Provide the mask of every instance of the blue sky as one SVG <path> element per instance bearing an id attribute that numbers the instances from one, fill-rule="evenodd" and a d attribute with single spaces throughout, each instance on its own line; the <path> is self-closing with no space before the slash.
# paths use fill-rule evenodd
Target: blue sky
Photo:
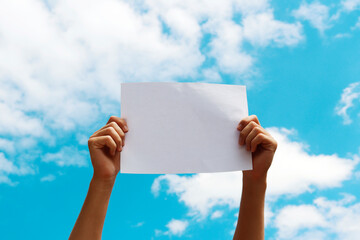
<path id="1" fill-rule="evenodd" d="M 279 147 L 269 174 L 266 204 L 266 239 L 356 239 L 360 232 L 360 159 L 360 78 L 360 0 L 322 1 L 163 1 L 84 1 L 61 0 L 57 1 L 18 0 L 0 2 L 0 214 L 1 239 L 67 239 L 83 203 L 92 174 L 92 170 L 86 144 L 89 136 L 106 122 L 111 115 L 120 115 L 120 82 L 166 81 L 238 84 L 247 86 L 249 113 L 258 115 L 261 122 L 278 140 Z M 241 172 L 230 173 L 181 175 L 119 175 L 111 198 L 102 239 L 231 239 L 240 199 L 241 187 Z"/>

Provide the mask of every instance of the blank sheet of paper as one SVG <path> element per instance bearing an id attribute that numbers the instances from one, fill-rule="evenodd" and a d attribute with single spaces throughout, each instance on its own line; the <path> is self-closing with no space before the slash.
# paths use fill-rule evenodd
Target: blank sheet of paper
<path id="1" fill-rule="evenodd" d="M 150 82 L 146 83 L 121 83 L 121 117 L 126 119 L 129 129 L 125 139 L 125 145 L 121 154 L 121 173 L 193 173 L 216 172 L 246 170 L 252 169 L 251 153 L 247 152 L 244 146 L 238 145 L 239 132 L 236 128 L 240 120 L 248 115 L 246 92 L 245 86 L 201 83 L 167 83 Z"/>

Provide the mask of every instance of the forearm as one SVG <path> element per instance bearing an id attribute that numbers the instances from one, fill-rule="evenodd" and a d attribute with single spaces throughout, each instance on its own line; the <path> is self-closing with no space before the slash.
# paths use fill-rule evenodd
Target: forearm
<path id="1" fill-rule="evenodd" d="M 100 240 L 109 201 L 113 186 L 115 181 L 113 180 L 106 181 L 93 178 L 90 183 L 89 189 L 81 211 L 73 229 L 69 238 L 69 240 L 85 239 L 90 240 Z"/>
<path id="2" fill-rule="evenodd" d="M 266 182 L 266 177 L 262 178 L 263 179 L 254 180 L 243 177 L 243 185 L 242 194 L 239 213 L 238 221 L 233 240 L 264 240 L 264 206 L 265 202 Z"/>

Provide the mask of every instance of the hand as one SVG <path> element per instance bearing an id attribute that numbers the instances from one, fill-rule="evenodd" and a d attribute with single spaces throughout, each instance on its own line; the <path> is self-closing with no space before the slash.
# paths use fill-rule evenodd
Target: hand
<path id="1" fill-rule="evenodd" d="M 120 169 L 120 153 L 124 145 L 125 133 L 129 131 L 125 120 L 118 117 L 112 116 L 106 125 L 97 131 L 89 138 L 88 143 L 89 150 L 92 163 L 94 170 L 93 179 L 103 180 L 108 181 L 106 180 L 114 181 Z"/>
<path id="2" fill-rule="evenodd" d="M 277 143 L 275 139 L 263 128 L 261 126 L 258 119 L 255 115 L 251 115 L 241 120 L 237 128 L 240 132 L 239 143 L 241 145 L 246 145 L 246 149 L 252 152 L 253 170 L 243 171 L 243 175 L 244 179 L 252 181 L 262 180 L 266 180 L 267 172 L 271 165 L 273 158 L 275 152 L 277 147 Z"/>

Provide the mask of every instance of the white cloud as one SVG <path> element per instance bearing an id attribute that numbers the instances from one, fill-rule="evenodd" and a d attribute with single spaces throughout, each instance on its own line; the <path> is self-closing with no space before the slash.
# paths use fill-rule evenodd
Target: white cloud
<path id="1" fill-rule="evenodd" d="M 218 210 L 216 211 L 215 211 L 212 213 L 210 218 L 212 219 L 216 219 L 222 217 L 223 215 L 223 211 Z"/>
<path id="2" fill-rule="evenodd" d="M 15 149 L 15 143 L 12 141 L 5 139 L 0 138 L 0 150 L 4 151 L 5 152 L 14 153 Z"/>
<path id="3" fill-rule="evenodd" d="M 308 146 L 302 142 L 290 140 L 296 133 L 283 128 L 269 128 L 267 129 L 278 142 L 278 146 L 273 163 L 268 174 L 268 193 L 270 197 L 276 197 L 283 194 L 297 195 L 306 192 L 313 191 L 315 188 L 320 189 L 340 187 L 342 182 L 350 178 L 355 167 L 358 162 L 358 157 L 354 155 L 353 159 L 340 158 L 336 154 L 328 155 L 322 154 L 316 155 L 308 153 Z M 326 169 L 323 168 L 326 164 Z"/>
<path id="4" fill-rule="evenodd" d="M 360 17 L 359 17 L 356 23 L 351 29 L 353 30 L 360 29 Z"/>
<path id="5" fill-rule="evenodd" d="M 302 25 L 299 23 L 292 24 L 279 21 L 274 19 L 273 11 L 267 11 L 247 16 L 243 19 L 244 31 L 244 38 L 250 41 L 254 45 L 258 45 L 264 47 L 268 45 L 272 42 L 280 46 L 286 45 L 290 46 L 298 44 L 303 39 L 302 32 Z"/>
<path id="6" fill-rule="evenodd" d="M 11 174 L 15 174 L 20 172 L 19 168 L 14 165 L 11 161 L 7 160 L 4 154 L 0 152 L 0 171 L 6 173 Z"/>
<path id="7" fill-rule="evenodd" d="M 357 239 L 360 233 L 360 202 L 354 203 L 355 197 L 350 195 L 346 195 L 343 199 L 336 201 L 332 201 L 325 198 L 319 198 L 315 199 L 314 204 L 292 205 L 283 207 L 278 214 L 275 221 L 275 225 L 278 229 L 278 233 L 279 239 L 328 239 L 335 235 L 337 239 L 348 240 Z"/>
<path id="8" fill-rule="evenodd" d="M 14 185 L 17 184 L 13 182 L 9 177 L 9 175 L 17 175 L 19 176 L 28 174 L 32 174 L 35 172 L 29 166 L 22 163 L 18 166 L 15 165 L 12 161 L 8 160 L 4 154 L 5 153 L 0 152 L 0 183 L 6 183 L 10 185 Z"/>
<path id="9" fill-rule="evenodd" d="M 356 82 L 351 84 L 343 90 L 340 101 L 338 103 L 335 109 L 336 114 L 342 117 L 343 118 L 343 122 L 344 124 L 348 124 L 352 123 L 352 119 L 350 118 L 349 113 L 348 114 L 349 109 L 354 107 L 354 101 L 360 101 L 360 82 Z"/>
<path id="10" fill-rule="evenodd" d="M 342 8 L 346 11 L 350 12 L 360 8 L 360 0 L 342 0 L 341 2 Z"/>
<path id="11" fill-rule="evenodd" d="M 90 136 L 89 136 L 82 134 L 78 134 L 77 133 L 76 138 L 78 142 L 78 144 L 82 145 L 86 145 L 88 144 L 88 140 Z"/>
<path id="12" fill-rule="evenodd" d="M 76 148 L 67 146 L 64 146 L 59 152 L 55 153 L 47 153 L 42 159 L 43 162 L 53 162 L 57 164 L 57 165 L 61 167 L 66 166 L 76 166 L 81 167 L 86 166 L 88 165 L 86 157 L 87 156 L 87 152 L 85 151 L 81 151 Z"/>
<path id="13" fill-rule="evenodd" d="M 255 46 L 263 46 L 273 43 L 277 46 L 297 44 L 302 37 L 300 25 L 276 20 L 271 7 L 267 0 L 250 1 L 240 0 L 214 1 L 160 1 L 146 0 L 142 1 L 90 0 L 70 1 L 13 0 L 0 2 L 0 86 L 0 112 L 4 117 L 0 118 L 0 138 L 13 139 L 15 143 L 22 143 L 29 146 L 42 142 L 54 146 L 59 132 L 65 137 L 76 129 L 81 145 L 84 141 L 85 131 L 106 115 L 118 112 L 120 82 L 129 81 L 173 81 L 182 78 L 221 82 L 221 73 L 233 75 L 236 80 L 253 74 L 256 60 L 255 54 L 243 50 L 243 44 L 248 41 Z M 202 68 L 206 59 L 214 60 L 212 65 Z M 16 155 L 8 161 L 17 161 Z M 234 15 L 242 17 L 235 21 Z M 204 42 L 203 38 L 208 38 L 209 42 Z M 259 34 L 265 30 L 267 34 Z"/>
<path id="14" fill-rule="evenodd" d="M 203 173 L 190 176 L 167 175 L 163 175 L 155 179 L 152 188 L 153 193 L 157 194 L 164 182 L 168 185 L 167 194 L 175 194 L 179 197 L 179 201 L 185 204 L 189 209 L 189 214 L 195 216 L 203 218 L 206 217 L 214 206 L 222 206 L 227 205 L 233 208 L 238 207 L 240 202 L 242 177 L 241 172 L 233 172 L 229 173 Z"/>
<path id="15" fill-rule="evenodd" d="M 296 240 L 309 240 L 307 239 L 316 240 L 327 240 L 327 234 L 324 232 L 320 230 L 308 230 L 310 231 L 305 231 L 304 233 L 291 239 Z"/>
<path id="16" fill-rule="evenodd" d="M 354 173 L 355 177 L 356 180 L 360 180 L 360 171 L 358 171 Z"/>
<path id="17" fill-rule="evenodd" d="M 336 39 L 340 39 L 347 38 L 351 37 L 351 34 L 347 33 L 339 33 L 335 35 L 334 38 Z"/>
<path id="18" fill-rule="evenodd" d="M 358 161 L 355 155 L 353 160 L 341 158 L 336 155 L 313 155 L 308 153 L 306 145 L 301 142 L 291 140 L 290 137 L 295 134 L 293 131 L 281 128 L 269 128 L 268 130 L 278 142 L 278 148 L 273 163 L 268 174 L 268 187 L 267 192 L 269 202 L 274 201 L 280 196 L 285 195 L 292 197 L 306 192 L 310 192 L 317 188 L 322 189 L 337 187 L 341 186 L 342 182 L 350 178 Z M 154 180 L 152 187 L 152 191 L 154 195 L 158 195 L 163 187 L 167 185 L 167 194 L 176 194 L 179 201 L 189 208 L 189 215 L 202 219 L 208 216 L 216 206 L 227 206 L 231 209 L 235 209 L 239 206 L 241 193 L 242 180 L 242 176 L 241 172 L 229 172 L 227 173 L 207 173 L 195 174 L 190 176 L 168 175 L 161 175 Z M 272 216 L 270 209 L 268 209 L 267 222 Z"/>
<path id="19" fill-rule="evenodd" d="M 12 82 L 7 85 L 12 94 L 7 94 L 5 103 L 12 111 L 16 109 L 26 115 L 28 111 L 44 114 L 43 119 L 34 119 L 38 128 L 46 126 L 70 130 L 81 124 L 92 124 L 110 101 L 119 102 L 117 87 L 121 81 L 152 81 L 173 80 L 179 77 L 193 77 L 199 74 L 198 69 L 204 61 L 204 56 L 200 51 L 200 41 L 203 35 L 201 23 L 209 19 L 218 19 L 218 40 L 214 47 L 225 45 L 234 38 L 234 44 L 241 43 L 237 38 L 242 36 L 231 18 L 236 10 L 249 14 L 264 11 L 269 8 L 267 1 L 258 1 L 250 4 L 244 1 L 240 4 L 232 1 L 220 2 L 215 1 L 203 3 L 192 2 L 185 5 L 181 0 L 168 3 L 161 1 L 145 1 L 142 6 L 136 6 L 126 2 L 109 0 L 105 1 L 51 1 L 48 8 L 39 0 L 2 2 L 0 8 L 1 17 L 0 32 L 3 37 L 0 47 L 3 60 L 0 66 L 0 80 Z M 238 53 L 229 50 L 219 56 L 219 65 L 224 71 L 232 73 L 244 72 L 251 67 L 250 57 L 239 49 Z M 170 28 L 170 33 L 163 32 L 162 21 Z M 223 34 L 232 34 L 223 38 L 222 25 L 226 26 Z M 275 38 L 287 37 L 284 31 Z M 218 47 L 215 52 L 220 53 L 223 47 Z M 25 11 L 16 7 L 20 5 L 24 6 Z M 237 60 L 230 67 L 231 59 Z M 139 7 L 148 11 L 138 11 Z M 104 91 L 98 92 L 99 87 Z M 280 20 L 275 23 L 281 24 Z"/>
<path id="20" fill-rule="evenodd" d="M 26 136 L 31 135 L 37 137 L 42 136 L 46 134 L 46 132 L 40 120 L 34 117 L 30 117 L 25 113 L 19 109 L 13 108 L 5 104 L 0 102 L 0 111 L 2 115 L 0 119 L 0 134 L 3 135 Z"/>
<path id="21" fill-rule="evenodd" d="M 209 82 L 216 83 L 221 83 L 222 81 L 221 75 L 220 75 L 218 70 L 217 69 L 213 67 L 214 68 L 207 68 L 202 70 L 203 79 L 205 79 L 202 81 L 209 83 Z"/>
<path id="22" fill-rule="evenodd" d="M 331 27 L 330 23 L 329 12 L 329 7 L 318 2 L 314 2 L 310 4 L 306 3 L 301 4 L 300 8 L 298 9 L 293 11 L 293 15 L 297 18 L 302 20 L 306 20 L 310 22 L 310 23 L 314 28 L 318 29 L 320 33 L 322 33 L 327 29 Z"/>
<path id="23" fill-rule="evenodd" d="M 252 57 L 248 54 L 243 51 L 241 47 L 243 39 L 242 27 L 232 21 L 211 21 L 206 24 L 206 30 L 215 35 L 215 37 L 211 40 L 210 45 L 211 47 L 210 56 L 215 58 L 222 72 L 230 74 L 233 73 L 241 74 L 245 74 L 252 66 L 254 61 Z"/>
<path id="24" fill-rule="evenodd" d="M 186 221 L 174 219 L 173 219 L 165 226 L 169 229 L 168 230 L 166 233 L 168 235 L 172 235 L 181 236 L 185 231 L 188 226 L 189 223 Z"/>
<path id="25" fill-rule="evenodd" d="M 325 219 L 316 207 L 311 205 L 304 205 L 292 206 L 290 205 L 283 208 L 277 216 L 275 221 L 275 225 L 279 230 L 278 235 L 279 233 L 279 238 L 284 239 L 291 239 L 295 236 L 297 232 L 303 229 L 309 228 L 324 227 L 326 223 Z"/>
<path id="26" fill-rule="evenodd" d="M 270 205 L 267 201 L 267 199 L 265 203 L 264 218 L 264 223 L 266 228 L 269 224 L 270 224 L 272 219 L 274 215 L 274 214 L 271 209 Z"/>
<path id="27" fill-rule="evenodd" d="M 131 227 L 137 228 L 141 227 L 146 223 L 144 222 L 139 222 L 134 225 Z"/>
<path id="28" fill-rule="evenodd" d="M 50 175 L 47 175 L 41 178 L 40 181 L 43 182 L 51 182 L 55 180 L 56 179 L 55 175 L 52 174 L 48 174 Z"/>

